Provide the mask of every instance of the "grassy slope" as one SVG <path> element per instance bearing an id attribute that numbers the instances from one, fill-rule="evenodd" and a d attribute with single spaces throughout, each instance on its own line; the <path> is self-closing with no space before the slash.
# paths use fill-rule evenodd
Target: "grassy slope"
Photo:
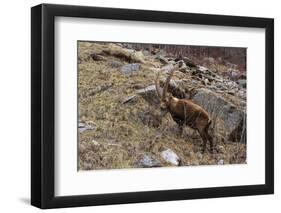
<path id="1" fill-rule="evenodd" d="M 99 51 L 102 47 L 102 45 L 84 42 L 79 43 L 79 57 L 81 61 L 78 68 L 79 76 L 78 84 L 79 102 L 79 122 L 93 122 L 96 127 L 96 130 L 89 130 L 79 133 L 79 140 L 78 153 L 79 161 L 78 170 L 121 168 L 129 168 L 136 167 L 136 163 L 143 153 L 150 153 L 161 162 L 163 166 L 170 166 L 160 157 L 160 152 L 168 148 L 174 151 L 181 159 L 183 165 L 202 165 L 217 164 L 218 160 L 223 159 L 225 163 L 245 163 L 246 149 L 244 145 L 235 143 L 222 143 L 217 140 L 216 147 L 221 148 L 212 155 L 208 152 L 203 155 L 200 152 L 201 140 L 197 133 L 187 128 L 182 136 L 177 133 L 177 126 L 168 113 L 163 120 L 162 124 L 158 127 L 149 126 L 143 123 L 140 118 L 140 113 L 154 111 L 157 115 L 157 110 L 154 110 L 143 98 L 139 97 L 134 101 L 126 104 L 121 104 L 124 98 L 134 94 L 136 89 L 143 88 L 149 85 L 153 84 L 155 73 L 146 66 L 142 66 L 141 70 L 136 74 L 131 76 L 125 76 L 117 69 L 113 68 L 109 65 L 109 61 L 119 59 L 107 57 L 107 61 L 94 61 L 87 56 L 94 50 Z"/>

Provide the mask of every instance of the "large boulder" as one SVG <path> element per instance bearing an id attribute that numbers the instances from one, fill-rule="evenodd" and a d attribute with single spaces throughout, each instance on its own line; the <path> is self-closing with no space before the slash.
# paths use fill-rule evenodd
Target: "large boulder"
<path id="1" fill-rule="evenodd" d="M 223 136 L 225 140 L 230 141 L 241 142 L 245 142 L 246 134 L 246 114 L 244 109 L 240 109 L 219 95 L 205 88 L 202 88 L 197 90 L 195 95 L 191 98 L 195 103 L 203 107 L 210 115 L 213 121 L 213 125 L 215 126 L 215 130 L 219 135 Z"/>
<path id="2" fill-rule="evenodd" d="M 121 67 L 121 72 L 125 75 L 130 75 L 139 71 L 140 69 L 140 64 L 136 63 L 131 63 L 133 64 L 127 64 Z"/>
<path id="3" fill-rule="evenodd" d="M 145 153 L 145 154 L 140 155 L 138 158 L 137 162 L 135 163 L 136 167 L 143 168 L 160 167 L 161 165 L 161 163 L 149 153 Z"/>
<path id="4" fill-rule="evenodd" d="M 140 51 L 136 51 L 132 49 L 127 49 L 115 44 L 109 44 L 108 47 L 103 50 L 100 54 L 113 56 L 126 61 L 130 63 L 145 63 L 143 53 Z"/>
<path id="5" fill-rule="evenodd" d="M 137 94 L 141 96 L 143 98 L 150 104 L 152 105 L 156 105 L 160 103 L 159 97 L 158 99 L 156 92 L 156 88 L 155 85 L 151 85 L 143 89 L 137 90 L 136 93 Z"/>

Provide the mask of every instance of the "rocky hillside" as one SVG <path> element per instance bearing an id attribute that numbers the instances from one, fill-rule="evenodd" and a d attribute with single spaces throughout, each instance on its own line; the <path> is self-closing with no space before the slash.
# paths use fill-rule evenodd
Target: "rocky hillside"
<path id="1" fill-rule="evenodd" d="M 246 163 L 246 73 L 234 69 L 230 63 L 221 63 L 212 58 L 205 58 L 202 63 L 193 60 L 185 56 L 172 55 L 164 50 L 135 49 L 127 44 L 111 43 L 78 42 L 78 78 L 79 112 L 78 170 L 129 168 L 174 166 L 209 165 Z M 164 117 L 160 117 L 159 102 L 156 95 L 154 82 L 157 70 L 162 66 L 161 79 L 162 86 L 171 68 L 176 64 L 180 66 L 179 70 L 175 72 L 167 90 L 176 97 L 190 99 L 204 108 L 211 116 L 213 121 L 209 133 L 213 136 L 215 149 L 212 155 L 208 150 L 204 154 L 200 153 L 202 141 L 198 133 L 186 126 L 182 135 L 179 132 L 178 127 L 169 114 Z M 210 62 L 206 66 L 206 60 Z"/>

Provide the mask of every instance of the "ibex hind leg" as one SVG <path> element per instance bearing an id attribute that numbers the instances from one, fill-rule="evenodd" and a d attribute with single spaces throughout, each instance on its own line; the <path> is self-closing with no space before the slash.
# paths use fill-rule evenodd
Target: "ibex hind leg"
<path id="1" fill-rule="evenodd" d="M 211 136 L 210 136 L 208 132 L 208 128 L 203 129 L 205 130 L 199 131 L 199 133 L 203 141 L 203 145 L 202 152 L 204 153 L 206 149 L 206 146 L 208 140 L 210 144 L 210 152 L 213 153 L 213 140 Z"/>
<path id="2" fill-rule="evenodd" d="M 213 139 L 208 133 L 207 131 L 206 133 L 207 137 L 210 144 L 210 150 L 212 154 L 213 152 Z"/>
<path id="3" fill-rule="evenodd" d="M 213 153 L 213 139 L 208 133 L 207 131 L 205 134 L 208 141 L 209 141 L 210 145 L 210 152 Z"/>
<path id="4" fill-rule="evenodd" d="M 205 134 L 210 144 L 210 150 L 212 154 L 213 152 L 213 138 L 209 135 L 208 130 L 211 123 L 210 121 L 207 127 L 206 125 L 205 132 Z"/>
<path id="5" fill-rule="evenodd" d="M 199 133 L 203 141 L 202 153 L 205 153 L 207 140 L 207 137 L 204 131 L 200 131 L 198 130 Z"/>

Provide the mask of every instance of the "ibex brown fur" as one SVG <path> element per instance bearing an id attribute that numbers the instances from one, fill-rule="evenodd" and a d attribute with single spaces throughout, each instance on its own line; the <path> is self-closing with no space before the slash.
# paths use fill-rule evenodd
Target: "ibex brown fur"
<path id="1" fill-rule="evenodd" d="M 209 135 L 208 130 L 211 123 L 210 117 L 206 111 L 201 107 L 190 100 L 184 99 L 179 99 L 169 94 L 166 98 L 169 83 L 171 79 L 176 68 L 173 68 L 170 73 L 165 82 L 163 89 L 162 95 L 161 95 L 159 79 L 160 72 L 158 72 L 155 81 L 156 91 L 158 96 L 160 100 L 160 107 L 163 112 L 170 112 L 171 115 L 174 121 L 178 124 L 181 131 L 182 132 L 184 125 L 186 125 L 198 131 L 203 141 L 203 147 L 202 152 L 205 152 L 207 140 L 208 142 L 209 140 L 211 152 L 213 152 L 213 138 Z"/>

